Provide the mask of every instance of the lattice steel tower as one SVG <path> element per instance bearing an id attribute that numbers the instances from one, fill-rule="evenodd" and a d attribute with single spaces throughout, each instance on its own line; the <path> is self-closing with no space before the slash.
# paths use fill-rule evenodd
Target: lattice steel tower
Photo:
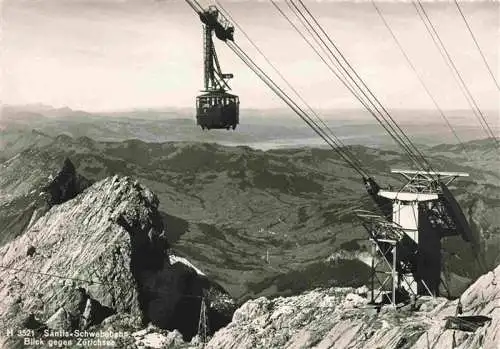
<path id="1" fill-rule="evenodd" d="M 207 308 L 205 298 L 205 296 L 202 296 L 201 299 L 200 310 L 200 314 L 198 328 L 198 334 L 200 341 L 204 347 L 205 343 L 209 342 L 208 341 L 209 333 L 209 321 L 207 313 Z"/>
<path id="2" fill-rule="evenodd" d="M 472 240 L 471 229 L 460 207 L 447 186 L 458 177 L 467 177 L 467 173 L 447 172 L 437 172 L 402 170 L 394 170 L 390 172 L 400 174 L 406 180 L 406 184 L 398 190 L 383 190 L 374 183 L 367 182 L 367 189 L 386 216 L 382 216 L 364 211 L 356 211 L 369 235 L 372 246 L 372 302 L 388 301 L 395 306 L 401 298 L 416 297 L 423 294 L 438 295 L 441 278 L 441 239 L 446 236 L 461 235 L 467 242 Z M 387 287 L 390 280 L 391 288 Z"/>

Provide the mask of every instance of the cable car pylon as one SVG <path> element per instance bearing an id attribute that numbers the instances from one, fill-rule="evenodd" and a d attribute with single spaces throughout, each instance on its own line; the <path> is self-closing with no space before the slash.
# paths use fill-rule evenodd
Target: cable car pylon
<path id="1" fill-rule="evenodd" d="M 203 26 L 204 82 L 204 88 L 203 93 L 196 98 L 196 113 L 197 123 L 203 129 L 235 129 L 239 122 L 239 97 L 227 92 L 230 88 L 228 82 L 233 76 L 233 74 L 222 73 L 216 51 L 213 38 L 213 33 L 221 41 L 233 41 L 234 27 L 229 22 L 215 6 L 210 6 L 205 10 L 190 3 L 191 7 L 198 13 Z"/>
<path id="2" fill-rule="evenodd" d="M 200 307 L 200 314 L 198 326 L 198 336 L 203 348 L 204 348 L 206 344 L 209 340 L 209 327 L 207 309 L 207 308 L 205 296 L 204 294 L 201 298 Z"/>

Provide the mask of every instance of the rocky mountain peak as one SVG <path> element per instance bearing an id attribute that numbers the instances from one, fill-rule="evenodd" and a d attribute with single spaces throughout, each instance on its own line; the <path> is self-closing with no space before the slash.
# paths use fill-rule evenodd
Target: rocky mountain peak
<path id="1" fill-rule="evenodd" d="M 114 176 L 103 180 L 89 187 L 71 200 L 52 207 L 44 216 L 40 218 L 22 235 L 0 248 L 0 297 L 4 300 L 0 306 L 0 318 L 5 319 L 0 326 L 23 327 L 28 318 L 38 328 L 47 327 L 57 329 L 71 330 L 99 326 L 103 320 L 120 325 L 122 321 L 135 328 L 151 323 L 165 329 L 178 329 L 188 340 L 195 334 L 199 312 L 201 295 L 208 290 L 216 291 L 214 297 L 223 296 L 230 299 L 223 289 L 185 263 L 170 263 L 166 230 L 158 210 L 159 198 L 151 191 L 131 178 Z M 230 321 L 232 309 L 225 309 L 223 314 L 212 308 L 215 325 L 213 331 Z M 74 178 L 74 167 L 66 161 L 59 183 L 65 188 L 72 188 L 65 179 Z M 184 322 L 175 320 L 176 314 L 183 314 Z"/>

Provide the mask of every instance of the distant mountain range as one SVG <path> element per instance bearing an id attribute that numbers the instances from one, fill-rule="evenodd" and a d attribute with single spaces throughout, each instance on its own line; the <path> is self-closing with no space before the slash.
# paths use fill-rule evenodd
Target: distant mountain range
<path id="1" fill-rule="evenodd" d="M 120 110 L 92 111 L 92 112 L 66 107 L 55 107 L 40 103 L 35 104 L 17 105 L 2 104 L 0 107 L 6 115 L 18 112 L 29 112 L 36 113 L 46 117 L 69 117 L 77 115 L 112 116 L 116 117 L 151 118 L 163 117 L 164 118 L 178 118 L 180 117 L 193 118 L 195 110 L 193 103 L 193 107 L 162 107 L 140 108 Z M 424 122 L 434 124 L 439 124 L 444 122 L 435 110 L 423 109 L 407 109 L 399 108 L 389 110 L 400 122 L 409 123 L 420 123 Z M 242 113 L 250 115 L 252 122 L 256 121 L 272 123 L 276 120 L 284 118 L 297 121 L 298 123 L 302 122 L 289 108 L 269 108 L 265 109 L 247 108 L 243 106 L 240 109 Z M 322 118 L 327 119 L 334 119 L 344 121 L 360 121 L 366 123 L 375 123 L 375 121 L 365 109 L 315 109 Z M 445 110 L 444 113 L 459 124 L 466 124 L 475 125 L 477 122 L 470 110 L 454 109 L 456 110 Z M 492 125 L 498 127 L 499 110 L 485 110 L 484 112 L 487 118 L 491 120 Z"/>
<path id="2" fill-rule="evenodd" d="M 85 136 L 102 141 L 120 141 L 134 138 L 150 142 L 181 141 L 204 142 L 215 142 L 228 145 L 246 145 L 261 149 L 302 146 L 325 147 L 324 143 L 303 121 L 286 109 L 259 110 L 241 108 L 241 123 L 235 132 L 215 130 L 206 133 L 196 126 L 193 108 L 157 108 L 110 112 L 96 112 L 92 113 L 66 108 L 54 108 L 44 105 L 35 104 L 26 106 L 16 106 L 4 105 L 0 117 L 0 129 L 22 129 L 26 127 L 38 130 L 52 136 L 67 134 L 77 138 Z M 347 144 L 359 144 L 394 149 L 394 143 L 370 114 L 360 110 L 323 110 L 320 114 L 335 134 Z M 427 145 L 435 145 L 441 143 L 456 143 L 456 139 L 439 115 L 432 111 L 424 110 L 394 110 L 394 116 L 415 142 Z M 481 139 L 485 136 L 473 116 L 468 111 L 447 111 L 456 132 L 463 141 Z M 491 126 L 498 129 L 498 123 L 494 121 L 498 111 L 492 111 L 486 115 L 492 120 Z"/>

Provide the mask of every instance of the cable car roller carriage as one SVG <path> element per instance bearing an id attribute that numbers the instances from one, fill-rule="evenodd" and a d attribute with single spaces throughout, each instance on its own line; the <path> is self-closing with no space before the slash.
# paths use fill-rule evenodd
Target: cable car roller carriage
<path id="1" fill-rule="evenodd" d="M 225 42 L 228 40 L 233 41 L 234 28 L 215 6 L 210 6 L 207 10 L 199 14 L 203 25 L 204 53 L 204 88 L 203 93 L 196 98 L 196 112 L 197 123 L 203 129 L 235 129 L 239 121 L 239 97 L 227 92 L 230 88 L 228 84 L 228 80 L 233 78 L 233 74 L 222 74 L 213 40 L 213 32 L 217 38 Z"/>

